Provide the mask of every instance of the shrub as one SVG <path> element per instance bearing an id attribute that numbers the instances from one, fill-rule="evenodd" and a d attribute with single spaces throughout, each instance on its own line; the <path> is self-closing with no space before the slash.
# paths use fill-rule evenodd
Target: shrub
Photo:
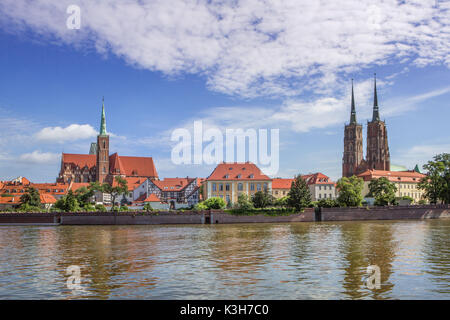
<path id="1" fill-rule="evenodd" d="M 119 209 L 120 212 L 125 212 L 129 211 L 129 208 L 125 205 L 121 205 Z"/>
<path id="2" fill-rule="evenodd" d="M 208 207 L 203 203 L 205 202 L 201 202 L 197 203 L 194 207 L 193 210 L 198 211 L 208 210 Z"/>
<path id="3" fill-rule="evenodd" d="M 242 210 L 250 210 L 254 208 L 252 201 L 251 202 L 247 194 L 241 193 L 238 197 L 236 208 Z"/>
<path id="4" fill-rule="evenodd" d="M 332 199 L 319 199 L 321 200 L 317 201 L 317 206 L 319 207 L 326 208 L 339 207 L 339 205 L 337 201 Z"/>
<path id="5" fill-rule="evenodd" d="M 217 197 L 213 197 L 206 199 L 203 203 L 207 208 L 208 209 L 222 209 L 226 207 L 226 203 L 224 200 L 224 199 Z"/>
<path id="6" fill-rule="evenodd" d="M 95 208 L 97 212 L 105 212 L 107 211 L 106 207 L 102 204 L 99 204 L 95 205 Z"/>
<path id="7" fill-rule="evenodd" d="M 152 211 L 153 211 L 153 209 L 150 203 L 147 202 L 143 207 L 143 210 L 147 212 Z"/>

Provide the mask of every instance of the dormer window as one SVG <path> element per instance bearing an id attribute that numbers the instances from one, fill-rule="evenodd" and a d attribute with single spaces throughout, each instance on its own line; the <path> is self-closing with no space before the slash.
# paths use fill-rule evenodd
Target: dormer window
<path id="1" fill-rule="evenodd" d="M 229 177 L 229 175 L 227 174 L 223 177 L 226 179 L 230 178 Z"/>
<path id="2" fill-rule="evenodd" d="M 230 167 L 229 170 L 232 170 L 234 168 Z"/>
<path id="3" fill-rule="evenodd" d="M 237 177 L 239 180 L 241 178 L 241 174 L 238 174 Z"/>
<path id="4" fill-rule="evenodd" d="M 249 178 L 253 179 L 251 178 L 254 178 L 254 176 L 255 175 L 251 174 L 250 173 Z"/>

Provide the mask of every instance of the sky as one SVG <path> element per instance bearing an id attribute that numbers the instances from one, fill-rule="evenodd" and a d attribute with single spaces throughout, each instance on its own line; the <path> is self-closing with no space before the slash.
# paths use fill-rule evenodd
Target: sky
<path id="1" fill-rule="evenodd" d="M 61 153 L 87 153 L 99 130 L 102 101 L 104 97 L 111 153 L 117 152 L 121 155 L 153 157 L 160 177 L 206 177 L 212 172 L 214 164 L 175 164 L 170 157 L 176 142 L 171 140 L 174 129 L 184 128 L 192 132 L 194 121 L 202 121 L 204 128 L 217 128 L 223 132 L 230 128 L 279 130 L 279 169 L 273 177 L 290 177 L 300 173 L 321 172 L 336 180 L 341 176 L 344 126 L 350 117 L 351 79 L 354 79 L 357 118 L 364 126 L 364 144 L 366 139 L 366 123 L 371 117 L 373 102 L 373 78 L 376 73 L 381 118 L 386 121 L 392 164 L 412 168 L 417 164 L 421 166 L 437 154 L 450 151 L 449 119 L 450 115 L 450 1 L 430 0 L 411 1 L 375 0 L 306 1 L 244 0 L 223 1 L 181 0 L 168 1 L 126 0 L 106 1 L 67 0 L 1 0 L 0 5 L 0 181 L 24 176 L 35 182 L 54 182 L 59 172 Z M 79 6 L 79 29 L 68 28 L 76 24 L 70 5 Z"/>

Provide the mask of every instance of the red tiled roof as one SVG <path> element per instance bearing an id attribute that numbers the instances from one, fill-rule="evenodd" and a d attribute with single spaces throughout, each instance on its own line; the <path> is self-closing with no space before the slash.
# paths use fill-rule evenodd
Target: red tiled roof
<path id="1" fill-rule="evenodd" d="M 125 175 L 129 177 L 135 176 L 136 177 L 152 177 L 157 178 L 158 176 L 152 157 L 140 157 L 120 156 L 116 153 L 110 156 L 110 172 L 114 174 L 118 172 Z"/>
<path id="2" fill-rule="evenodd" d="M 123 180 L 124 178 L 127 182 L 128 190 L 131 191 L 132 191 L 143 183 L 146 179 L 147 178 L 137 177 L 124 177 Z M 117 186 L 118 184 L 116 180 L 114 180 L 113 183 L 113 187 Z"/>
<path id="3" fill-rule="evenodd" d="M 182 190 L 186 187 L 191 183 L 194 182 L 196 183 L 198 181 L 194 178 L 166 178 L 163 180 L 156 180 L 152 181 L 155 185 L 163 191 L 178 191 Z"/>
<path id="4" fill-rule="evenodd" d="M 88 188 L 90 185 L 90 183 L 82 183 L 72 182 L 70 185 L 69 190 L 75 191 L 83 187 L 84 187 Z"/>
<path id="5" fill-rule="evenodd" d="M 420 182 L 421 178 L 426 177 L 426 175 L 417 172 L 413 170 L 409 171 L 394 171 L 372 170 L 368 169 L 357 176 L 363 178 L 363 180 L 368 181 L 382 177 L 386 177 L 389 181 L 394 182 Z"/>
<path id="6" fill-rule="evenodd" d="M 20 204 L 20 196 L 14 196 L 12 197 L 0 197 L 0 204 Z"/>
<path id="7" fill-rule="evenodd" d="M 151 194 L 142 202 L 161 202 L 161 201 L 156 195 L 152 193 L 153 194 Z"/>
<path id="8" fill-rule="evenodd" d="M 291 187 L 291 185 L 294 180 L 295 179 L 285 179 L 280 178 L 276 179 L 273 179 L 272 182 L 272 189 L 290 189 Z"/>
<path id="9" fill-rule="evenodd" d="M 268 176 L 263 174 L 259 168 L 254 164 L 250 162 L 246 162 L 244 163 L 222 163 L 218 165 L 211 174 L 206 180 L 271 180 Z"/>
<path id="10" fill-rule="evenodd" d="M 62 195 L 66 194 L 69 187 L 69 184 L 53 183 L 33 183 L 25 185 L 4 185 L 2 189 L 0 189 L 0 194 L 5 194 L 20 195 L 26 192 L 26 190 L 30 187 L 36 188 L 40 193 L 53 194 Z"/>
<path id="11" fill-rule="evenodd" d="M 303 175 L 302 178 L 306 180 L 307 185 L 318 184 L 334 184 L 334 182 L 327 176 L 319 172 L 318 173 Z"/>
<path id="12" fill-rule="evenodd" d="M 52 195 L 48 194 L 41 194 L 40 196 L 40 200 L 42 204 L 52 204 L 56 203 L 56 200 Z"/>
<path id="13" fill-rule="evenodd" d="M 63 153 L 62 156 L 62 162 L 65 164 L 72 164 L 76 165 L 80 168 L 84 168 L 86 166 L 90 169 L 95 166 L 96 166 L 96 162 L 97 158 L 96 155 L 86 154 L 71 154 Z"/>

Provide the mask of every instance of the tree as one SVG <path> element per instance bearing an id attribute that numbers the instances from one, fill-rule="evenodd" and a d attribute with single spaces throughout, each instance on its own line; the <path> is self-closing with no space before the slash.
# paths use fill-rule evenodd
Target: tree
<path id="1" fill-rule="evenodd" d="M 281 198 L 275 199 L 273 204 L 278 207 L 284 207 L 288 206 L 288 198 L 289 200 L 288 196 L 286 196 Z"/>
<path id="2" fill-rule="evenodd" d="M 56 202 L 54 207 L 62 211 L 69 212 L 75 212 L 80 210 L 79 202 L 78 201 L 76 196 L 73 192 L 72 190 L 69 190 L 68 194 L 63 197 Z"/>
<path id="3" fill-rule="evenodd" d="M 359 178 L 355 176 L 349 177 L 344 177 L 338 180 L 337 184 L 337 188 L 339 193 L 337 200 L 340 206 L 346 207 L 357 206 L 361 206 L 363 198 L 362 193 L 363 188 L 364 184 L 363 179 Z"/>
<path id="4" fill-rule="evenodd" d="M 35 188 L 31 187 L 26 190 L 26 191 L 20 198 L 21 205 L 25 207 L 32 207 L 36 208 L 41 206 L 40 197 L 39 191 Z"/>
<path id="5" fill-rule="evenodd" d="M 237 207 L 238 209 L 243 210 L 250 210 L 254 209 L 253 203 L 252 202 L 248 196 L 247 194 L 242 193 L 238 196 Z"/>
<path id="6" fill-rule="evenodd" d="M 305 181 L 301 176 L 302 175 L 297 175 L 291 185 L 291 188 L 288 194 L 288 205 L 295 208 L 296 210 L 301 211 L 305 208 L 309 206 L 311 202 L 311 196 L 310 191 Z"/>
<path id="7" fill-rule="evenodd" d="M 258 191 L 253 195 L 252 200 L 253 204 L 255 208 L 264 208 L 272 204 L 273 202 L 272 195 L 269 194 L 267 190 L 263 190 L 265 191 Z"/>
<path id="8" fill-rule="evenodd" d="M 396 200 L 395 193 L 398 190 L 394 183 L 390 182 L 386 177 L 382 177 L 378 179 L 373 179 L 369 184 L 369 195 L 375 198 L 375 205 L 379 206 L 383 206 L 391 204 L 396 204 Z"/>
<path id="9" fill-rule="evenodd" d="M 78 202 L 81 207 L 87 207 L 90 203 L 91 198 L 94 196 L 94 190 L 91 188 L 81 187 L 75 191 L 75 195 Z"/>
<path id="10" fill-rule="evenodd" d="M 208 209 L 222 209 L 226 207 L 226 203 L 224 199 L 217 197 L 213 197 L 206 199 L 203 203 L 206 207 Z"/>
<path id="11" fill-rule="evenodd" d="M 423 166 L 423 169 L 427 171 L 427 176 L 421 179 L 420 183 L 418 184 L 418 188 L 424 190 L 424 196 L 429 199 L 430 203 L 436 204 L 439 200 L 443 203 L 448 204 L 450 203 L 450 153 L 444 153 L 435 156 L 433 161 L 428 161 L 428 163 Z"/>
<path id="12" fill-rule="evenodd" d="M 148 202 L 143 206 L 143 210 L 147 212 L 152 211 L 153 211 L 153 209 L 150 203 Z"/>
<path id="13" fill-rule="evenodd" d="M 90 187 L 91 187 L 92 190 L 97 191 L 108 194 L 111 196 L 112 206 L 111 210 L 115 212 L 115 206 L 117 197 L 121 195 L 124 195 L 128 193 L 128 188 L 127 181 L 123 178 L 119 176 L 115 177 L 116 186 L 113 186 L 107 183 L 104 183 L 100 185 L 99 183 L 92 183 Z"/>

